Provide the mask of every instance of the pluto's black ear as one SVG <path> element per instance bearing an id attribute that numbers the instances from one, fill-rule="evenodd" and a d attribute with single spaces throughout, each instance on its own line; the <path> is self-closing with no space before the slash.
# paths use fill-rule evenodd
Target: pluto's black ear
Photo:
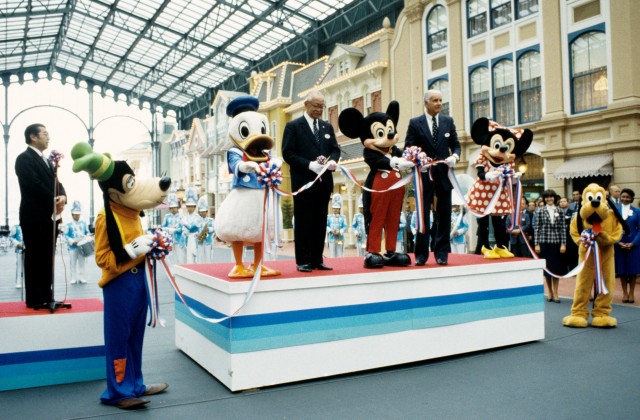
<path id="1" fill-rule="evenodd" d="M 354 139 L 359 138 L 361 131 L 364 119 L 364 117 L 361 112 L 354 108 L 347 108 L 341 112 L 339 116 L 338 123 L 340 131 L 348 137 Z"/>
<path id="2" fill-rule="evenodd" d="M 397 128 L 397 126 L 399 119 L 399 103 L 394 100 L 389 103 L 387 110 L 386 111 L 386 112 L 389 116 L 393 122 L 395 127 Z"/>
<path id="3" fill-rule="evenodd" d="M 517 156 L 522 156 L 527 151 L 531 144 L 533 139 L 533 133 L 530 129 L 525 129 L 522 134 L 520 138 L 516 142 L 514 153 Z"/>
<path id="4" fill-rule="evenodd" d="M 481 117 L 474 122 L 471 131 L 471 136 L 475 143 L 479 145 L 488 145 L 489 124 L 489 120 L 485 117 Z"/>

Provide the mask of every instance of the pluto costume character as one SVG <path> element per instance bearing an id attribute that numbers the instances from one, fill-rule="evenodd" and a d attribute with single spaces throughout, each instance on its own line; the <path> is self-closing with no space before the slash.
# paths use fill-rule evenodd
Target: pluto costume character
<path id="1" fill-rule="evenodd" d="M 486 118 L 480 118 L 472 125 L 471 136 L 475 143 L 482 146 L 479 154 L 475 161 L 475 165 L 477 169 L 477 180 L 471 187 L 466 197 L 468 207 L 473 214 L 484 214 L 501 181 L 499 167 L 504 166 L 514 171 L 515 159 L 523 155 L 532 143 L 533 135 L 531 130 L 516 130 L 504 127 Z M 482 245 L 482 252 L 485 257 L 490 259 L 509 258 L 515 256 L 508 249 L 509 239 L 506 230 L 503 217 L 512 213 L 514 207 L 509 194 L 504 188 L 490 214 L 478 219 L 478 239 Z M 485 248 L 484 243 L 488 244 L 489 222 L 490 216 L 497 245 L 492 249 Z M 519 176 L 519 172 L 514 175 Z"/>
<path id="2" fill-rule="evenodd" d="M 259 183 L 258 175 L 261 171 L 260 163 L 276 163 L 279 168 L 281 163 L 270 160 L 269 152 L 274 146 L 274 140 L 268 133 L 268 122 L 266 117 L 258 112 L 259 102 L 257 98 L 249 96 L 242 96 L 231 101 L 227 107 L 227 114 L 230 118 L 228 133 L 233 145 L 226 155 L 229 173 L 233 174 L 232 190 L 221 205 L 214 223 L 216 237 L 232 245 L 235 263 L 228 276 L 232 278 L 252 277 L 263 256 L 263 225 L 266 188 Z M 254 263 L 249 267 L 245 267 L 242 260 L 244 244 L 253 245 L 254 251 Z M 262 265 L 260 276 L 273 276 L 280 275 L 280 271 L 268 268 Z M 269 215 L 280 214 L 270 199 L 271 208 L 267 209 Z M 268 232 L 270 239 L 273 232 Z"/>
<path id="3" fill-rule="evenodd" d="M 601 268 L 608 294 L 599 294 L 595 298 L 591 312 L 591 326 L 601 328 L 612 328 L 617 326 L 617 320 L 610 316 L 612 305 L 615 279 L 614 254 L 614 244 L 622 238 L 623 226 L 620 221 L 621 218 L 615 207 L 607 202 L 605 189 L 596 184 L 591 184 L 583 191 L 581 206 L 578 217 L 573 218 L 570 229 L 571 237 L 579 247 L 579 263 L 584 262 L 584 266 L 577 276 L 573 302 L 570 315 L 565 317 L 562 322 L 564 326 L 584 328 L 588 326 L 588 306 L 596 275 L 595 253 L 593 249 L 585 262 L 587 249 L 581 241 L 581 236 L 583 229 L 591 229 L 595 234 L 595 240 L 599 249 Z"/>
<path id="4" fill-rule="evenodd" d="M 370 169 L 364 185 L 372 190 L 386 190 L 401 179 L 400 171 L 411 168 L 415 165 L 401 156 L 403 152 L 395 146 L 398 140 L 396 128 L 399 117 L 399 103 L 393 100 L 389 105 L 386 112 L 376 112 L 364 117 L 356 108 L 346 108 L 339 116 L 339 126 L 341 131 L 350 138 L 359 138 L 364 145 L 363 156 Z M 412 262 L 406 253 L 396 253 L 396 242 L 405 189 L 402 187 L 382 193 L 372 193 L 363 190 L 363 197 L 365 224 L 367 232 L 367 254 L 364 260 L 364 268 L 380 268 L 384 266 L 408 266 Z M 383 229 L 385 234 L 386 255 L 380 255 Z"/>
<path id="5" fill-rule="evenodd" d="M 113 161 L 108 154 L 94 153 L 89 143 L 77 143 L 71 151 L 74 172 L 87 171 L 92 179 L 98 180 L 98 184 L 103 193 L 104 207 L 97 216 L 95 223 L 95 256 L 97 265 L 102 269 L 102 275 L 98 285 L 103 289 L 104 311 L 104 329 L 106 356 L 107 388 L 101 396 L 102 403 L 125 409 L 138 408 L 150 401 L 141 397 L 164 392 L 168 384 L 144 385 L 142 371 L 142 350 L 147 312 L 147 296 L 144 267 L 146 254 L 150 252 L 153 236 L 144 233 L 140 218 L 141 210 L 156 207 L 165 200 L 171 181 L 169 177 L 137 180 L 131 167 L 124 161 Z"/>

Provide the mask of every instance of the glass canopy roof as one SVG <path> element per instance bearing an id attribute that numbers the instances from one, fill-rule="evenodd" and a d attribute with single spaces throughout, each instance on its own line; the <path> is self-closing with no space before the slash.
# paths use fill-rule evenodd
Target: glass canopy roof
<path id="1" fill-rule="evenodd" d="M 116 95 L 124 94 L 133 103 L 148 103 L 168 109 L 179 109 L 203 94 L 207 88 L 215 87 L 234 75 L 246 71 L 259 60 L 295 38 L 309 36 L 309 29 L 318 28 L 318 24 L 355 0 L 64 0 L 4 0 L 0 5 L 0 70 L 5 86 L 9 84 L 11 75 L 23 78 L 25 73 L 37 74 L 43 70 L 51 78 L 56 71 L 64 79 L 69 76 L 100 88 L 104 94 L 110 89 Z"/>

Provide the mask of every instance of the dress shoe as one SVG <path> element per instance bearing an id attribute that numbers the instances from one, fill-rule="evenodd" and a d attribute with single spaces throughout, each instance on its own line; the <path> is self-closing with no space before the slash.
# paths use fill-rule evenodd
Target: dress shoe
<path id="1" fill-rule="evenodd" d="M 158 383 L 160 384 L 155 384 L 147 385 L 145 391 L 143 395 L 146 396 L 158 394 L 163 392 L 170 386 L 166 383 Z"/>
<path id="2" fill-rule="evenodd" d="M 330 270 L 334 270 L 333 269 L 332 267 L 329 267 L 321 263 L 314 266 L 313 269 L 326 271 Z"/>
<path id="3" fill-rule="evenodd" d="M 126 398 L 116 403 L 115 406 L 122 409 L 129 410 L 141 408 L 146 404 L 150 402 L 150 400 L 139 398 Z"/>
<path id="4" fill-rule="evenodd" d="M 417 256 L 415 265 L 418 266 L 424 266 L 426 263 L 426 258 L 424 257 L 418 257 Z"/>
<path id="5" fill-rule="evenodd" d="M 300 264 L 302 265 L 297 265 L 297 271 L 302 272 L 311 272 L 312 270 L 311 266 L 308 264 Z"/>
<path id="6" fill-rule="evenodd" d="M 443 258 L 437 258 L 436 261 L 438 265 L 448 265 L 448 263 L 447 259 Z"/>

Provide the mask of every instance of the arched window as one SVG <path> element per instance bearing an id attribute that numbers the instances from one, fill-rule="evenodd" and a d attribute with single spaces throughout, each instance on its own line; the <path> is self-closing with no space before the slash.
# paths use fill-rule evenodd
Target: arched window
<path id="1" fill-rule="evenodd" d="M 582 112 L 605 107 L 608 102 L 608 86 L 606 56 L 606 43 L 605 34 L 601 32 L 587 32 L 574 40 L 571 44 L 571 79 L 573 112 Z"/>
<path id="2" fill-rule="evenodd" d="M 467 4 L 468 32 L 468 37 L 472 37 L 476 35 L 487 31 L 487 6 L 488 0 L 469 0 Z"/>
<path id="3" fill-rule="evenodd" d="M 445 8 L 439 4 L 430 11 L 427 17 L 427 53 L 431 53 L 443 49 L 447 47 L 447 17 Z"/>
<path id="4" fill-rule="evenodd" d="M 490 117 L 489 96 L 489 70 L 485 67 L 477 67 L 470 75 L 471 105 L 471 123 L 480 117 Z"/>
<path id="5" fill-rule="evenodd" d="M 520 123 L 523 123 L 540 120 L 541 116 L 542 101 L 541 94 L 541 71 L 540 54 L 536 51 L 530 51 L 522 55 L 518 60 L 518 96 Z"/>
<path id="6" fill-rule="evenodd" d="M 494 119 L 501 124 L 507 126 L 515 124 L 515 109 L 514 86 L 514 77 L 513 62 L 510 60 L 501 60 L 493 67 L 493 85 L 494 107 Z"/>
<path id="7" fill-rule="evenodd" d="M 429 85 L 429 90 L 439 90 L 442 94 L 442 106 L 441 113 L 444 115 L 450 115 L 450 102 L 449 87 L 449 83 L 447 79 L 442 78 L 434 81 Z"/>

